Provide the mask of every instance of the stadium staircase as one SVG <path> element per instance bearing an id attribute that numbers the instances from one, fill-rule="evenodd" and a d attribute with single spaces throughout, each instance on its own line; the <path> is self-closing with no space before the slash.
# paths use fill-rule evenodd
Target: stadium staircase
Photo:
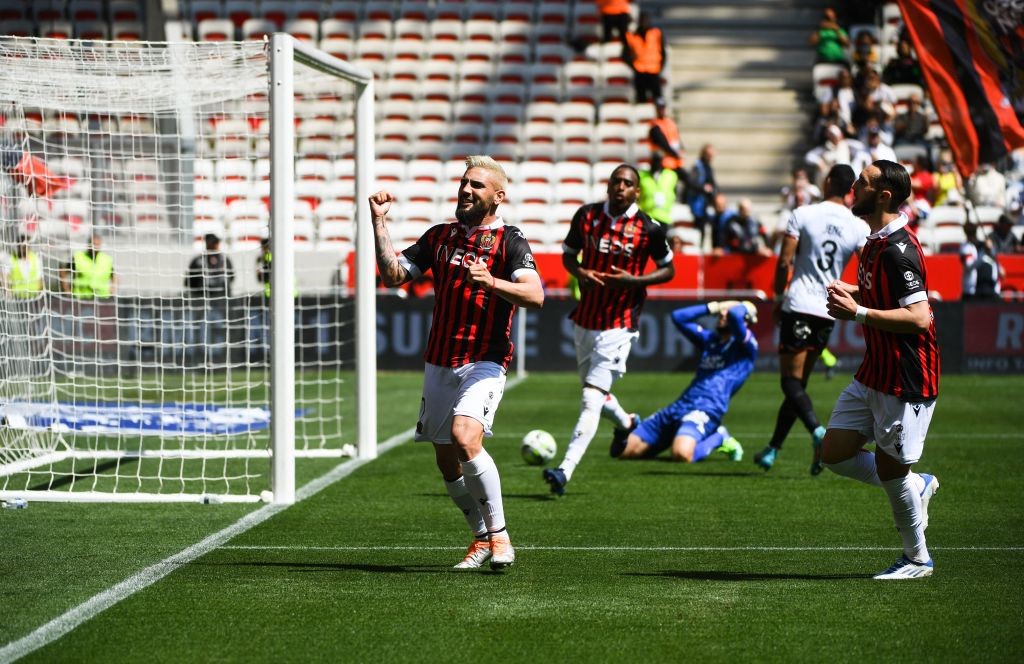
<path id="1" fill-rule="evenodd" d="M 670 48 L 672 106 L 691 164 L 705 142 L 716 146 L 716 177 L 723 191 L 733 203 L 742 196 L 750 197 L 763 218 L 778 209 L 780 187 L 788 183 L 790 170 L 802 161 L 809 144 L 813 113 L 812 74 L 814 50 L 807 41 L 828 2 L 820 0 L 690 0 L 684 4 L 670 0 L 645 0 L 643 6 L 653 13 L 653 23 L 662 29 Z"/>

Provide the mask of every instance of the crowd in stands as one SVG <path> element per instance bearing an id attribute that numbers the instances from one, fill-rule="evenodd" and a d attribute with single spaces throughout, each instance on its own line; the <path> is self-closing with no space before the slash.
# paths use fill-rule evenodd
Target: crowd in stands
<path id="1" fill-rule="evenodd" d="M 1024 151 L 1018 150 L 1000 163 L 984 163 L 964 182 L 957 171 L 941 125 L 931 104 L 922 71 L 896 2 L 866 2 L 825 9 L 819 25 L 808 40 L 815 47 L 817 60 L 813 73 L 818 110 L 814 126 L 814 148 L 807 153 L 805 166 L 811 174 L 810 181 L 818 185 L 831 166 L 843 162 L 858 171 L 876 158 L 901 162 L 911 173 L 913 194 L 903 207 L 923 244 L 929 252 L 959 252 L 965 237 L 990 233 L 997 225 L 1018 239 L 1024 231 Z M 817 196 L 806 186 L 783 189 L 784 207 L 793 204 L 794 191 L 802 191 L 801 202 L 814 202 Z M 982 253 L 1009 249 L 1009 245 L 981 241 L 976 244 Z M 975 224 L 974 228 L 965 225 L 969 219 Z M 844 18 L 837 9 L 847 10 Z"/>

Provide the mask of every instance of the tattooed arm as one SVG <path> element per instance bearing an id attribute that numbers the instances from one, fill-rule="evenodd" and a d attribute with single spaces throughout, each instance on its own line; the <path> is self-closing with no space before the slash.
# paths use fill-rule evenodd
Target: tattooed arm
<path id="1" fill-rule="evenodd" d="M 370 196 L 369 201 L 372 219 L 377 267 L 384 285 L 391 288 L 399 286 L 409 281 L 411 276 L 408 270 L 400 264 L 385 223 L 385 218 L 395 197 L 389 191 L 383 190 Z"/>

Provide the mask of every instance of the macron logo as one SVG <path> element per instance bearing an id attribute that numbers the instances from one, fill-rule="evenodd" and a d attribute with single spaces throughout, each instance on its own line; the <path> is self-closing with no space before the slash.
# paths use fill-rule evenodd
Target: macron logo
<path id="1" fill-rule="evenodd" d="M 896 243 L 896 246 L 900 249 L 901 253 L 904 253 L 907 246 L 908 246 L 906 242 L 902 243 Z"/>

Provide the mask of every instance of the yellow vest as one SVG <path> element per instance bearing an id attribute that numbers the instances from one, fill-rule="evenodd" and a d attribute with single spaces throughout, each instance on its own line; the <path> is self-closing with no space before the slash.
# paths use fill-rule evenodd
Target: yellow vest
<path id="1" fill-rule="evenodd" d="M 271 294 L 271 277 L 269 271 L 272 261 L 272 252 L 265 252 L 262 257 L 262 262 L 268 270 L 267 279 L 263 284 L 263 290 L 266 298 L 270 298 Z M 297 285 L 293 290 L 293 296 L 297 297 L 298 295 Z"/>
<path id="2" fill-rule="evenodd" d="M 110 255 L 101 251 L 92 258 L 87 251 L 79 251 L 74 254 L 74 278 L 72 292 L 76 297 L 85 298 L 104 298 L 112 296 L 111 288 L 113 276 L 113 261 Z"/>
<path id="3" fill-rule="evenodd" d="M 639 180 L 640 192 L 638 200 L 638 206 L 655 220 L 665 224 L 672 224 L 671 216 L 672 206 L 676 199 L 676 189 L 679 177 L 674 170 L 663 168 L 656 179 L 649 171 L 641 170 Z"/>
<path id="4" fill-rule="evenodd" d="M 28 263 L 28 271 L 22 270 L 22 260 L 12 254 L 10 258 L 12 267 L 10 273 L 9 286 L 14 297 L 22 299 L 32 299 L 41 293 L 43 289 L 43 283 L 41 265 L 38 256 L 30 250 L 26 256 Z"/>

